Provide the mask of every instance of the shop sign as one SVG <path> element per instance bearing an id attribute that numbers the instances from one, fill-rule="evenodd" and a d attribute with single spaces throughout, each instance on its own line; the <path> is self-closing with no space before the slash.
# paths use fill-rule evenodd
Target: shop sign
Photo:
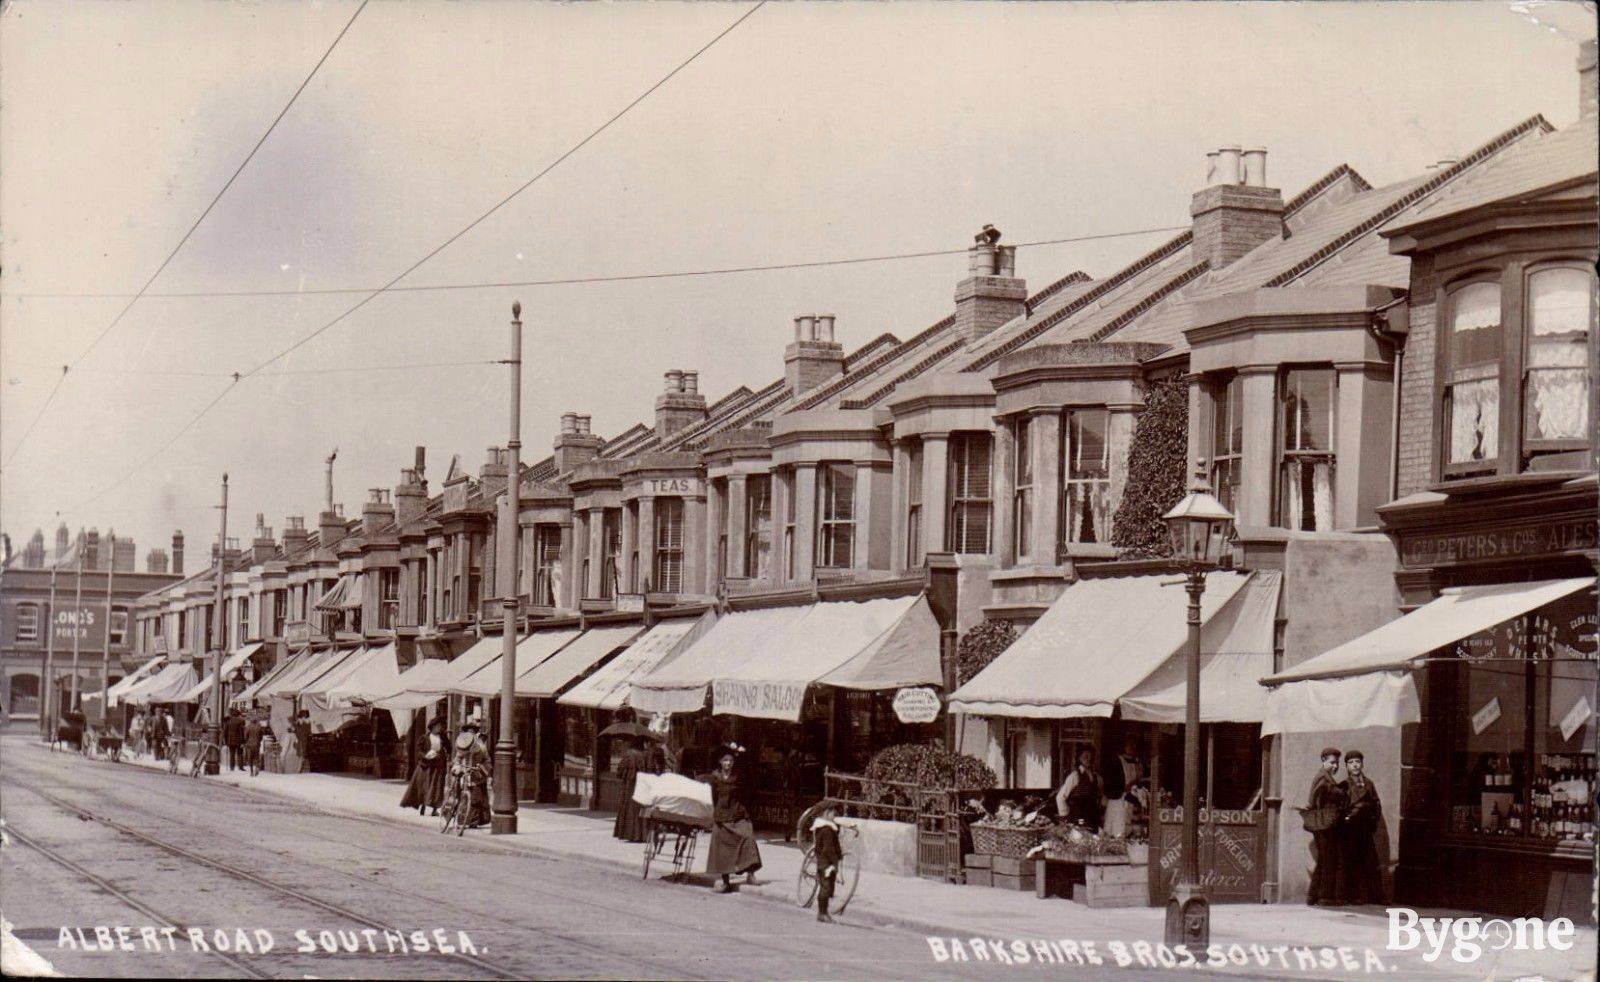
<path id="1" fill-rule="evenodd" d="M 1595 548 L 1600 539 L 1595 518 L 1574 518 L 1567 520 L 1515 527 L 1456 533 L 1401 535 L 1401 558 L 1404 566 L 1417 567 L 1567 553 Z"/>
<path id="2" fill-rule="evenodd" d="M 645 478 L 640 483 L 640 490 L 642 494 L 654 496 L 687 496 L 696 497 L 705 494 L 701 479 L 692 477 L 682 478 Z"/>
<path id="3" fill-rule="evenodd" d="M 726 713 L 748 717 L 798 721 L 807 684 L 786 682 L 754 682 L 718 679 L 713 682 L 713 713 Z"/>
<path id="4" fill-rule="evenodd" d="M 938 717 L 941 707 L 939 695 L 929 687 L 901 688 L 895 694 L 892 705 L 898 720 L 904 724 L 922 724 L 934 722 Z"/>
<path id="5" fill-rule="evenodd" d="M 1263 878 L 1264 838 L 1264 813 L 1260 811 L 1201 809 L 1199 813 L 1199 850 L 1198 865 L 1201 884 L 1212 902 L 1226 901 L 1259 902 Z M 1182 808 L 1159 809 L 1157 827 L 1153 837 L 1149 868 L 1152 895 L 1164 901 L 1176 884 L 1181 868 L 1183 830 Z"/>
<path id="6" fill-rule="evenodd" d="M 645 595 L 638 593 L 620 593 L 615 596 L 614 610 L 620 612 L 641 613 L 645 611 Z"/>
<path id="7" fill-rule="evenodd" d="M 1501 716 L 1501 707 L 1497 696 L 1473 713 L 1471 721 L 1474 735 L 1480 735 Z"/>
<path id="8" fill-rule="evenodd" d="M 1586 697 L 1580 697 L 1579 701 L 1562 718 L 1560 722 L 1560 731 L 1562 735 L 1563 741 L 1570 741 L 1579 728 L 1583 726 L 1592 715 L 1592 709 Z"/>
<path id="9" fill-rule="evenodd" d="M 75 610 L 69 608 L 55 611 L 52 618 L 52 627 L 56 643 L 70 644 L 75 640 L 100 642 L 104 640 L 101 624 L 101 611 L 87 607 L 80 607 Z"/>

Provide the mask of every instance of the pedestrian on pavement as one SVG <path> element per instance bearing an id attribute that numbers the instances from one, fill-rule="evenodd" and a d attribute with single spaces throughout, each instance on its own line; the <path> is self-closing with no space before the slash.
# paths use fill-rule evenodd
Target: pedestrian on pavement
<path id="1" fill-rule="evenodd" d="M 157 711 L 162 714 L 163 721 L 163 731 L 164 739 L 168 744 L 168 750 L 170 754 L 170 742 L 176 734 L 176 727 L 175 720 L 170 709 Z"/>
<path id="2" fill-rule="evenodd" d="M 437 816 L 445 794 L 445 781 L 448 762 L 444 737 L 445 725 L 443 717 L 435 717 L 427 726 L 426 747 L 414 770 L 400 803 L 403 808 L 416 807 L 420 815 L 425 814 L 425 809 L 431 807 L 433 816 Z"/>
<path id="3" fill-rule="evenodd" d="M 144 716 L 137 712 L 132 715 L 129 725 L 129 748 L 135 756 L 142 754 L 144 747 Z"/>
<path id="4" fill-rule="evenodd" d="M 817 891 L 817 921 L 824 923 L 833 923 L 833 919 L 829 913 L 829 905 L 834 893 L 839 865 L 842 861 L 843 855 L 836 818 L 836 807 L 830 803 L 824 803 L 818 816 L 813 822 L 811 831 L 818 886 Z"/>
<path id="5" fill-rule="evenodd" d="M 1348 777 L 1340 784 L 1345 796 L 1345 807 L 1339 823 L 1340 835 L 1339 893 L 1344 903 L 1355 905 L 1384 903 L 1380 865 L 1376 845 L 1376 834 L 1381 818 L 1381 803 L 1375 785 L 1364 773 L 1364 757 L 1360 750 L 1350 750 L 1343 755 Z"/>
<path id="6" fill-rule="evenodd" d="M 762 863 L 751 820 L 745 806 L 734 767 L 740 748 L 730 745 L 722 748 L 718 756 L 719 768 L 698 780 L 711 785 L 713 793 L 713 827 L 706 871 L 719 878 L 714 883 L 714 891 L 720 893 L 731 892 L 730 876 L 745 873 L 748 882 L 753 882 L 754 873 L 761 868 Z"/>
<path id="7" fill-rule="evenodd" d="M 1093 750 L 1083 749 L 1077 754 L 1077 763 L 1055 796 L 1057 811 L 1069 824 L 1076 824 L 1099 830 L 1105 801 L 1103 780 L 1093 767 Z"/>
<path id="8" fill-rule="evenodd" d="M 166 716 L 158 711 L 152 711 L 150 721 L 146 728 L 156 760 L 166 760 L 168 752 L 168 741 L 171 734 L 171 730 Z"/>
<path id="9" fill-rule="evenodd" d="M 294 719 L 292 727 L 299 758 L 299 765 L 294 772 L 307 771 L 311 770 L 309 762 L 309 752 L 312 733 L 309 711 L 301 710 Z"/>
<path id="10" fill-rule="evenodd" d="M 622 799 L 614 822 L 613 837 L 629 842 L 642 843 L 646 838 L 645 823 L 642 807 L 632 798 L 638 773 L 657 773 L 649 754 L 640 738 L 627 738 L 626 747 L 621 753 L 617 773 L 622 789 Z"/>
<path id="11" fill-rule="evenodd" d="M 223 726 L 223 740 L 228 750 L 229 770 L 239 770 L 245 767 L 242 750 L 244 743 L 245 724 L 242 715 L 236 706 L 228 710 Z"/>
<path id="12" fill-rule="evenodd" d="M 461 824 L 467 828 L 476 828 L 489 823 L 488 781 L 489 777 L 489 756 L 487 747 L 481 736 L 481 723 L 476 715 L 464 722 L 455 742 L 456 749 L 451 768 L 457 795 L 462 787 L 469 789 L 471 794 L 470 807 L 467 814 L 460 817 Z M 454 803 L 450 801 L 451 795 L 446 793 L 446 807 L 453 807 Z"/>
<path id="13" fill-rule="evenodd" d="M 1305 822 L 1312 835 L 1311 852 L 1314 864 L 1306 904 L 1313 906 L 1336 906 L 1341 904 L 1339 862 L 1341 848 L 1339 823 L 1346 805 L 1345 793 L 1337 778 L 1341 755 L 1339 748 L 1329 747 L 1322 750 L 1319 769 L 1310 789 L 1305 810 Z"/>
<path id="14" fill-rule="evenodd" d="M 243 748 L 244 763 L 247 768 L 253 766 L 259 768 L 259 759 L 261 755 L 262 729 L 261 722 L 257 714 L 253 711 L 248 714 L 242 727 L 241 741 Z"/>

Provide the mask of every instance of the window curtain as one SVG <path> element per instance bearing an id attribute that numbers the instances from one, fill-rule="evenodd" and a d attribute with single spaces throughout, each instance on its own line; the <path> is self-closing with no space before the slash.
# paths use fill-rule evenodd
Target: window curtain
<path id="1" fill-rule="evenodd" d="M 1455 383 L 1451 388 L 1450 460 L 1454 463 L 1497 458 L 1498 412 L 1498 377 Z"/>

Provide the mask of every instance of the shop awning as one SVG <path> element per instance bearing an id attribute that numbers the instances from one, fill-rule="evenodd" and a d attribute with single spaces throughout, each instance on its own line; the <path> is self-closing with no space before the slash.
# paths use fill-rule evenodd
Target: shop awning
<path id="1" fill-rule="evenodd" d="M 308 697 L 323 690 L 324 683 L 343 678 L 344 674 L 353 667 L 365 653 L 365 647 L 350 648 L 331 652 L 332 657 L 320 665 L 309 670 L 299 678 L 278 688 L 273 695 L 277 698 Z"/>
<path id="2" fill-rule="evenodd" d="M 262 642 L 251 642 L 241 647 L 223 662 L 221 673 L 223 678 L 227 679 L 249 662 L 262 646 Z"/>
<path id="3" fill-rule="evenodd" d="M 524 698 L 548 698 L 556 696 L 599 662 L 627 644 L 641 633 L 642 627 L 636 624 L 617 626 L 594 627 L 528 672 L 520 673 L 516 681 L 516 696 Z"/>
<path id="4" fill-rule="evenodd" d="M 516 670 L 519 678 L 531 672 L 580 636 L 582 632 L 577 629 L 559 629 L 534 632 L 520 639 L 517 646 Z M 451 693 L 483 698 L 493 698 L 501 693 L 503 654 L 503 642 L 497 637 L 495 655 L 476 670 L 453 684 L 449 689 Z"/>
<path id="5" fill-rule="evenodd" d="M 451 663 L 443 659 L 425 659 L 399 675 L 389 691 L 373 695 L 368 701 L 376 708 L 387 709 L 393 714 L 407 713 L 433 704 L 444 696 L 443 690 L 433 691 L 439 680 L 447 674 Z M 395 715 L 397 726 L 401 719 L 400 715 Z"/>
<path id="6" fill-rule="evenodd" d="M 257 698 L 274 697 L 290 698 L 307 684 L 313 681 L 338 662 L 348 655 L 347 651 L 325 650 L 312 653 L 304 659 L 298 668 L 282 676 L 270 685 L 265 687 L 257 694 Z"/>
<path id="7" fill-rule="evenodd" d="M 364 667 L 369 658 L 381 648 L 363 648 L 352 652 L 315 679 L 307 683 L 298 693 L 301 698 L 322 698 L 334 687 L 341 684 Z"/>
<path id="8" fill-rule="evenodd" d="M 811 609 L 809 605 L 730 612 L 718 620 L 705 634 L 669 662 L 633 682 L 629 703 L 637 711 L 657 713 L 697 712 L 704 707 L 711 679 L 735 669 L 751 658 L 770 639 L 779 635 Z"/>
<path id="9" fill-rule="evenodd" d="M 196 673 L 189 663 L 183 662 L 168 665 L 155 675 L 124 694 L 123 699 L 130 704 L 141 705 L 172 702 L 194 687 L 197 681 Z"/>
<path id="10" fill-rule="evenodd" d="M 407 700 L 407 708 L 414 708 L 409 704 L 427 705 L 443 697 L 457 685 L 495 659 L 503 650 L 503 635 L 488 635 L 479 639 L 470 647 L 452 660 L 443 663 L 443 667 L 405 682 L 405 691 L 415 697 L 427 696 L 426 701 Z"/>
<path id="11" fill-rule="evenodd" d="M 713 713 L 798 722 L 806 688 L 884 640 L 921 598 L 897 597 L 856 602 L 834 601 L 816 604 L 783 631 L 766 640 L 739 666 L 712 679 Z"/>
<path id="12" fill-rule="evenodd" d="M 876 690 L 925 685 L 942 686 L 944 681 L 939 648 L 939 626 L 924 596 L 918 599 L 892 627 L 850 660 L 818 680 L 819 684 L 859 690 Z"/>
<path id="13" fill-rule="evenodd" d="M 106 691 L 105 695 L 108 701 L 108 706 L 115 707 L 123 696 L 135 686 L 149 678 L 166 662 L 166 655 L 159 655 L 142 664 L 131 673 L 110 686 Z M 102 697 L 100 692 L 89 692 L 80 696 L 83 701 L 96 700 Z"/>
<path id="14" fill-rule="evenodd" d="M 316 610 L 335 612 L 339 612 L 345 609 L 344 601 L 351 584 L 351 578 L 347 575 L 339 578 L 329 590 L 316 600 L 313 606 Z"/>
<path id="15" fill-rule="evenodd" d="M 623 651 L 558 699 L 559 704 L 591 708 L 614 710 L 626 705 L 634 680 L 647 674 L 680 651 L 684 650 L 716 622 L 716 615 L 709 611 L 698 618 L 685 618 L 661 621 Z"/>
<path id="16" fill-rule="evenodd" d="M 1558 580 L 1446 588 L 1438 598 L 1387 624 L 1283 671 L 1260 679 L 1268 688 L 1263 733 L 1330 731 L 1375 726 L 1396 726 L 1420 720 L 1420 706 L 1411 670 L 1429 653 L 1594 585 L 1594 576 Z"/>
<path id="17" fill-rule="evenodd" d="M 979 715 L 1031 718 L 1110 717 L 1117 702 L 1178 653 L 1187 639 L 1187 596 L 1181 577 L 1157 575 L 1082 579 L 1068 587 L 1044 614 L 1009 648 L 948 698 L 949 711 Z M 1202 641 L 1216 641 L 1204 627 L 1244 586 L 1250 574 L 1219 570 L 1208 575 L 1201 605 Z"/>
<path id="18" fill-rule="evenodd" d="M 193 703 L 198 702 L 213 688 L 214 675 L 207 673 L 189 689 L 171 701 L 179 703 Z"/>
<path id="19" fill-rule="evenodd" d="M 194 686 L 173 701 L 186 703 L 198 701 L 212 690 L 215 676 L 204 664 L 197 669 L 200 678 Z M 246 663 L 261 646 L 260 642 L 248 644 L 224 660 L 221 672 L 224 679 L 228 678 Z"/>
<path id="20" fill-rule="evenodd" d="M 309 651 L 303 650 L 286 658 L 267 672 L 263 676 L 244 688 L 231 702 L 236 704 L 248 702 L 261 696 L 280 679 L 286 677 L 289 672 L 296 670 L 304 665 L 306 659 L 312 657 Z"/>
<path id="21" fill-rule="evenodd" d="M 371 650 L 360 666 L 345 676 L 343 680 L 327 689 L 325 697 L 330 703 L 368 701 L 374 695 L 389 692 L 401 676 L 395 644 L 390 643 Z"/>

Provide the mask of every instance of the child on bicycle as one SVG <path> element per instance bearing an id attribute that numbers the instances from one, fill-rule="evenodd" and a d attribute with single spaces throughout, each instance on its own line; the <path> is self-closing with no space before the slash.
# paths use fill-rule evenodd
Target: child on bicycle
<path id="1" fill-rule="evenodd" d="M 817 921 L 823 923 L 835 923 L 828 910 L 835 888 L 839 865 L 843 858 L 839 835 L 839 827 L 836 821 L 836 807 L 831 804 L 824 804 L 811 827 L 813 850 L 816 861 L 818 887 L 817 892 Z"/>

